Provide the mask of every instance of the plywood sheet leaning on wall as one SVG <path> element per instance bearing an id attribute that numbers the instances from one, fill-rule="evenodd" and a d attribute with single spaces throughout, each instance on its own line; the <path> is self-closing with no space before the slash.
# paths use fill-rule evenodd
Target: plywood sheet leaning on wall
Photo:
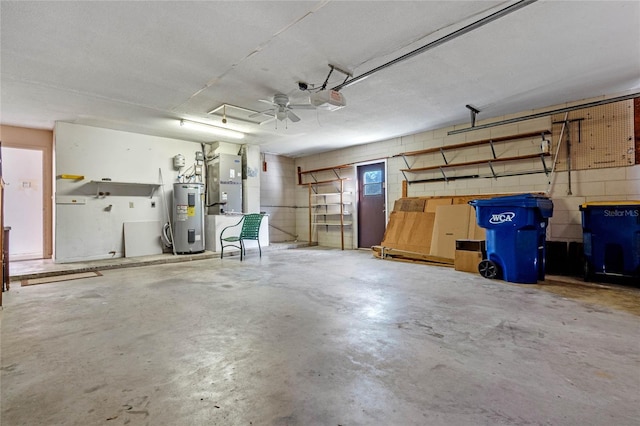
<path id="1" fill-rule="evenodd" d="M 395 201 L 393 211 L 412 212 L 421 212 L 425 211 L 425 207 L 426 199 L 418 197 L 405 197 L 399 199 Z"/>
<path id="2" fill-rule="evenodd" d="M 433 229 L 433 225 L 435 220 L 435 213 L 395 211 L 391 213 L 389 223 L 386 230 L 382 246 L 402 250 L 426 254 L 430 254 L 430 249 Z"/>

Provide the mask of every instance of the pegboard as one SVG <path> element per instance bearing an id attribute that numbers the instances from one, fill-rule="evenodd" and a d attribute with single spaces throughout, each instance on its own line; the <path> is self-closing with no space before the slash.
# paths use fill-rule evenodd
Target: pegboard
<path id="1" fill-rule="evenodd" d="M 635 164 L 634 121 L 634 114 L 633 99 L 569 112 L 566 117 L 567 123 L 564 128 L 556 166 L 557 171 L 566 171 L 568 163 L 567 156 L 568 140 L 570 144 L 571 157 L 570 155 L 571 170 L 579 170 L 629 166 Z M 555 155 L 565 119 L 565 113 L 552 115 L 552 148 L 551 152 Z"/>

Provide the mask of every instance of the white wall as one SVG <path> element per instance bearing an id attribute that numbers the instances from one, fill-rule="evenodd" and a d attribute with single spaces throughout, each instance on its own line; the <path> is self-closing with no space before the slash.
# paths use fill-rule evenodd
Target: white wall
<path id="1" fill-rule="evenodd" d="M 56 210 L 55 237 L 55 262 L 66 262 L 117 257 L 123 256 L 123 223 L 131 221 L 167 221 L 167 208 L 171 208 L 172 186 L 177 176 L 172 163 L 173 156 L 179 153 L 185 156 L 187 165 L 195 163 L 195 152 L 202 149 L 198 143 L 58 122 L 55 127 L 55 172 L 57 176 L 63 174 L 84 175 L 84 179 L 79 181 L 57 178 L 55 184 Z M 164 183 L 164 191 L 168 206 L 165 206 L 161 190 L 156 191 L 153 197 L 149 197 L 149 188 L 127 187 L 101 187 L 101 191 L 109 191 L 112 195 L 100 197 L 96 195 L 98 185 L 90 181 L 108 178 L 116 181 L 160 184 L 160 169 Z M 84 200 L 85 204 L 59 204 L 71 198 Z"/>
<path id="2" fill-rule="evenodd" d="M 568 195 L 568 180 L 566 172 L 558 172 L 550 187 L 548 177 L 543 173 L 500 178 L 496 180 L 483 178 L 454 180 L 449 182 L 419 183 L 408 185 L 408 196 L 468 195 L 550 191 L 554 204 L 554 215 L 550 222 L 548 239 L 563 241 L 582 241 L 581 217 L 579 207 L 583 202 L 591 201 L 640 200 L 640 164 L 636 166 L 576 171 L 572 172 L 572 195 Z M 525 133 L 551 127 L 550 116 L 539 119 L 524 121 L 519 123 L 450 136 L 446 133 L 457 128 L 455 126 L 343 149 L 297 159 L 295 165 L 307 170 L 368 161 L 388 157 L 388 203 L 387 210 L 391 211 L 395 200 L 401 197 L 404 177 L 400 170 L 407 167 L 401 157 L 393 157 L 400 153 L 520 133 Z M 496 145 L 498 156 L 513 156 L 539 152 L 539 141 L 527 140 Z M 505 163 L 495 168 L 500 172 L 515 172 L 540 167 L 540 160 L 512 163 Z M 486 152 L 479 151 L 486 148 L 466 149 L 455 158 L 455 162 L 470 161 L 487 157 Z M 309 218 L 301 212 L 296 217 L 296 231 L 306 240 Z M 307 205 L 307 187 L 297 187 L 296 203 L 300 206 Z M 416 167 L 431 160 L 421 157 L 409 157 L 410 165 Z M 527 111 L 523 113 L 492 119 L 496 121 L 530 114 L 538 111 Z M 332 247 L 338 247 L 335 236 L 325 243 Z M 468 128 L 468 123 L 457 127 Z M 479 169 L 475 171 L 482 173 L 488 171 Z M 554 107 L 561 108 L 567 104 Z"/>

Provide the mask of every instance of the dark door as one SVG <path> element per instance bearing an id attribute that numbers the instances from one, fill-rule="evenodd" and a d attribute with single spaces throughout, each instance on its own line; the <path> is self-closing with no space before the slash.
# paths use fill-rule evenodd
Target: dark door
<path id="1" fill-rule="evenodd" d="M 385 195 L 385 162 L 358 166 L 358 179 L 359 185 L 358 208 L 358 248 L 368 248 L 381 243 L 384 236 L 386 222 L 385 209 L 386 202 Z"/>

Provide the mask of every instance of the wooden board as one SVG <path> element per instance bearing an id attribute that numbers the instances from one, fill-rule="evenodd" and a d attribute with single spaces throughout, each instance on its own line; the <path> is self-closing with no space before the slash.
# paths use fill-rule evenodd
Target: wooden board
<path id="1" fill-rule="evenodd" d="M 102 276 L 101 272 L 95 271 L 88 272 L 84 272 L 68 274 L 57 275 L 48 277 L 36 278 L 29 279 L 21 281 L 21 286 L 26 286 L 42 284 L 58 282 L 74 280 L 79 279 L 97 277 Z"/>
<path id="2" fill-rule="evenodd" d="M 395 201 L 393 211 L 419 211 L 421 212 L 425 210 L 426 199 L 417 197 L 412 197 L 410 198 L 401 198 Z"/>
<path id="3" fill-rule="evenodd" d="M 382 246 L 419 253 L 429 254 L 431 244 L 433 225 L 435 217 L 435 213 L 394 211 L 391 213 L 383 241 Z"/>
<path id="4" fill-rule="evenodd" d="M 453 266 L 453 260 L 425 254 L 402 250 L 381 246 L 372 246 L 373 256 L 380 258 L 393 260 L 417 262 L 439 266 L 445 266 L 449 267 Z"/>

